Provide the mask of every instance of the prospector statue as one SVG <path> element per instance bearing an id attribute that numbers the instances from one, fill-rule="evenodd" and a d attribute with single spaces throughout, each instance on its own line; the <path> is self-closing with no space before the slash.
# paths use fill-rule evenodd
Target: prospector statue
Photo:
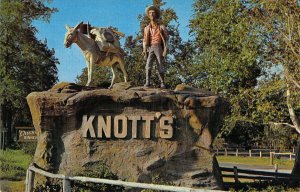
<path id="1" fill-rule="evenodd" d="M 70 47 L 74 42 L 78 45 L 82 51 L 85 58 L 87 64 L 88 74 L 88 80 L 86 86 L 90 85 L 92 79 L 93 65 L 97 64 L 101 66 L 110 66 L 112 70 L 113 77 L 109 88 L 112 88 L 115 78 L 116 67 L 120 67 L 124 77 L 124 81 L 127 82 L 128 76 L 126 70 L 125 71 L 124 52 L 120 46 L 118 35 L 123 36 L 124 34 L 113 29 L 109 28 L 90 27 L 90 24 L 84 24 L 81 22 L 73 28 L 66 25 L 67 31 L 65 35 L 64 44 L 66 48 Z"/>

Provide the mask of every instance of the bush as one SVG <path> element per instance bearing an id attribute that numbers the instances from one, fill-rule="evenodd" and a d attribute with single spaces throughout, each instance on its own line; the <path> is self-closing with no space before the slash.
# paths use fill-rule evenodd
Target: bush
<path id="1" fill-rule="evenodd" d="M 84 171 L 82 171 L 75 176 L 80 176 L 96 178 L 109 179 L 114 180 L 118 180 L 118 176 L 112 173 L 107 165 L 103 162 L 99 161 L 100 162 L 90 163 L 85 165 L 84 167 Z M 119 192 L 124 191 L 124 187 L 104 184 L 90 183 L 84 183 L 77 181 L 71 182 L 72 190 L 70 191 L 75 192 L 81 191 L 88 192 L 95 192 L 93 191 L 102 192 L 107 192 L 105 191 L 114 192 Z"/>

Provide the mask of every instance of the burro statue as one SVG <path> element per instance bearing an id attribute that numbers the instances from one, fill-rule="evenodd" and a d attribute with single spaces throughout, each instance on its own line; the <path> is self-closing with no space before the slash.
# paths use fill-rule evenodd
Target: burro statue
<path id="1" fill-rule="evenodd" d="M 116 36 L 121 33 L 109 28 L 97 28 L 95 27 L 89 28 L 89 24 L 84 24 L 82 22 L 72 28 L 67 25 L 66 26 L 67 31 L 65 35 L 64 44 L 66 48 L 71 47 L 72 43 L 76 43 L 82 51 L 86 61 L 88 72 L 88 80 L 86 86 L 90 85 L 92 78 L 93 71 L 93 67 L 96 63 L 101 66 L 110 66 L 113 74 L 111 82 L 109 89 L 112 88 L 115 81 L 116 69 L 118 66 L 122 72 L 124 77 L 124 81 L 127 82 L 128 77 L 127 73 L 125 69 L 124 55 L 124 51 L 121 49 L 119 41 Z"/>

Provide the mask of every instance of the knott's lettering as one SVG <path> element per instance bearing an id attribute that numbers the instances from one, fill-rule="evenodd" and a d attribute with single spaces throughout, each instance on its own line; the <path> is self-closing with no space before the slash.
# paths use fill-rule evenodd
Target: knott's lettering
<path id="1" fill-rule="evenodd" d="M 94 115 L 88 116 L 84 114 L 81 127 L 82 131 L 83 137 L 88 137 L 88 132 L 91 138 L 112 138 L 113 137 L 121 139 L 125 138 L 130 135 L 129 131 L 131 127 L 131 138 L 138 138 L 138 132 L 142 132 L 142 138 L 150 138 L 155 135 L 160 138 L 169 139 L 173 137 L 173 128 L 172 126 L 173 122 L 173 118 L 169 116 L 161 116 L 159 120 L 155 120 L 155 116 L 132 116 L 118 115 L 113 117 L 111 116 L 107 116 L 105 117 L 101 115 L 96 116 Z M 151 130 L 154 128 L 152 125 L 156 124 L 155 130 Z M 154 131 L 157 133 L 154 135 L 150 135 Z M 95 123 L 97 125 L 94 127 Z"/>

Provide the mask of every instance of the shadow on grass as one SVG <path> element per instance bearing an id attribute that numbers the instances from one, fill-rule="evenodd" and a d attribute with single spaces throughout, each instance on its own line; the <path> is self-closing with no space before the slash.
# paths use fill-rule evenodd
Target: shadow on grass
<path id="1" fill-rule="evenodd" d="M 300 184 L 299 182 L 291 181 L 285 181 L 287 180 L 282 181 L 276 180 L 278 181 L 261 181 L 247 182 L 241 183 L 240 181 L 236 187 L 235 182 L 224 182 L 225 190 L 233 191 L 248 192 L 262 191 L 267 192 L 285 192 L 300 191 Z"/>

